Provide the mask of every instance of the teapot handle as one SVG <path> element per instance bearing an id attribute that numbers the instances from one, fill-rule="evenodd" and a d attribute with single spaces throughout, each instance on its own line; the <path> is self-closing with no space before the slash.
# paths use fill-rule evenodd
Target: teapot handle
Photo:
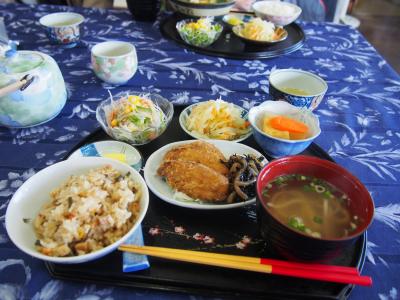
<path id="1" fill-rule="evenodd" d="M 32 76 L 28 74 L 27 74 L 20 80 L 4 87 L 0 88 L 0 97 L 2 97 L 8 94 L 16 91 L 19 90 L 23 91 L 25 89 L 33 82 L 36 77 L 37 76 Z"/>

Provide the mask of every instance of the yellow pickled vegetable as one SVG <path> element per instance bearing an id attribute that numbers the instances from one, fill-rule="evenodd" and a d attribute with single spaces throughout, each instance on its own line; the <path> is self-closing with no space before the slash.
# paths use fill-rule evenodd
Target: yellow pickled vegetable
<path id="1" fill-rule="evenodd" d="M 122 153 L 106 153 L 101 155 L 104 157 L 109 158 L 125 163 L 127 162 L 126 157 L 126 155 Z"/>

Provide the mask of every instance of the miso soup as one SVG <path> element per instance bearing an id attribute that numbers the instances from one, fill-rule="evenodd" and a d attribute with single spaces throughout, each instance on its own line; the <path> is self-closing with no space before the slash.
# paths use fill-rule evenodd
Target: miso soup
<path id="1" fill-rule="evenodd" d="M 263 199 L 270 213 L 281 222 L 295 229 L 313 237 L 330 239 L 341 238 L 349 235 L 356 229 L 360 221 L 356 215 L 352 215 L 349 209 L 349 199 L 347 195 L 329 183 L 321 179 L 309 176 L 297 174 L 279 176 L 269 183 L 262 191 Z"/>

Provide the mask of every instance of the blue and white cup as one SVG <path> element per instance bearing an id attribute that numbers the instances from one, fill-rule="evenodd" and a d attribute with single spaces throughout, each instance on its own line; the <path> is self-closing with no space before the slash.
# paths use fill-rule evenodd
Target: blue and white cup
<path id="1" fill-rule="evenodd" d="M 272 72 L 269 77 L 269 95 L 274 100 L 283 100 L 295 106 L 312 110 L 316 109 L 321 102 L 328 88 L 327 83 L 320 77 L 312 73 L 296 69 L 279 69 Z"/>
<path id="2" fill-rule="evenodd" d="M 54 13 L 43 16 L 39 21 L 40 23 L 46 30 L 47 35 L 51 43 L 56 44 L 63 45 L 64 47 L 71 48 L 76 46 L 80 39 L 80 24 L 84 22 L 84 17 L 80 14 L 69 12 L 57 12 L 59 13 Z"/>

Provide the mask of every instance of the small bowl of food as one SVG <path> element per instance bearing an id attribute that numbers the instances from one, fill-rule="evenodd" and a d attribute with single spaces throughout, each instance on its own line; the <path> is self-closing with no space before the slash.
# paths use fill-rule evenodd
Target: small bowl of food
<path id="1" fill-rule="evenodd" d="M 305 150 L 321 132 L 318 117 L 314 115 L 311 111 L 305 109 L 301 109 L 283 101 L 265 101 L 259 106 L 251 108 L 249 112 L 249 119 L 253 132 L 256 141 L 269 156 L 274 157 L 278 157 L 298 154 Z"/>
<path id="2" fill-rule="evenodd" d="M 143 145 L 148 143 L 160 136 L 166 129 L 172 119 L 174 110 L 171 102 L 159 95 L 155 94 L 147 94 L 132 92 L 115 100 L 111 97 L 101 103 L 97 108 L 96 113 L 96 117 L 105 132 L 111 137 L 117 140 L 125 142 L 132 145 Z"/>
<path id="3" fill-rule="evenodd" d="M 316 109 L 318 107 L 326 93 L 328 88 L 327 83 L 320 77 L 312 73 L 296 69 L 279 69 L 272 72 L 269 77 L 269 94 L 273 100 L 283 100 L 295 106 L 305 108 L 312 110 Z"/>
<path id="4" fill-rule="evenodd" d="M 190 16 L 195 17 L 215 17 L 222 16 L 228 14 L 230 10 L 235 4 L 235 0 L 170 0 L 169 2 L 172 7 L 172 9 L 181 14 Z"/>
<path id="5" fill-rule="evenodd" d="M 113 251 L 134 233 L 145 216 L 148 207 L 149 197 L 147 186 L 140 174 L 134 169 L 126 164 L 111 159 L 100 157 L 85 157 L 63 161 L 52 165 L 40 171 L 28 179 L 14 194 L 8 206 L 5 219 L 6 229 L 11 240 L 20 250 L 36 258 L 56 263 L 73 264 L 87 262 L 101 257 Z"/>
<path id="6" fill-rule="evenodd" d="M 232 28 L 233 33 L 245 42 L 247 43 L 254 44 L 265 45 L 278 43 L 283 41 L 287 38 L 288 34 L 284 28 L 275 26 L 273 23 L 263 20 L 259 18 L 252 18 L 250 21 L 237 25 Z"/>
<path id="7" fill-rule="evenodd" d="M 273 23 L 279 26 L 284 26 L 288 25 L 296 20 L 300 16 L 302 9 L 298 6 L 294 4 L 285 2 L 277 1 L 256 1 L 252 6 L 253 11 L 254 11 L 256 16 Z"/>
<path id="8" fill-rule="evenodd" d="M 202 48 L 207 47 L 214 43 L 218 39 L 222 32 L 223 27 L 220 23 L 216 22 L 211 18 L 201 18 L 197 20 L 193 19 L 188 19 L 177 22 L 176 27 L 179 34 L 183 41 L 190 45 Z"/>
<path id="9" fill-rule="evenodd" d="M 257 218 L 262 235 L 278 253 L 292 260 L 322 261 L 331 259 L 358 239 L 367 229 L 372 222 L 374 211 L 374 204 L 368 191 L 362 183 L 347 170 L 335 163 L 314 157 L 298 155 L 278 159 L 271 162 L 260 172 L 257 181 Z"/>
<path id="10" fill-rule="evenodd" d="M 247 138 L 251 135 L 251 128 L 248 119 L 248 111 L 237 105 L 219 99 L 217 100 L 211 100 L 194 104 L 189 106 L 180 113 L 179 120 L 181 127 L 185 132 L 196 139 L 207 140 L 225 140 L 239 142 Z"/>
<path id="11" fill-rule="evenodd" d="M 230 28 L 234 27 L 232 26 L 240 25 L 249 21 L 254 17 L 251 15 L 246 14 L 242 13 L 229 13 L 222 18 L 223 22 Z"/>

